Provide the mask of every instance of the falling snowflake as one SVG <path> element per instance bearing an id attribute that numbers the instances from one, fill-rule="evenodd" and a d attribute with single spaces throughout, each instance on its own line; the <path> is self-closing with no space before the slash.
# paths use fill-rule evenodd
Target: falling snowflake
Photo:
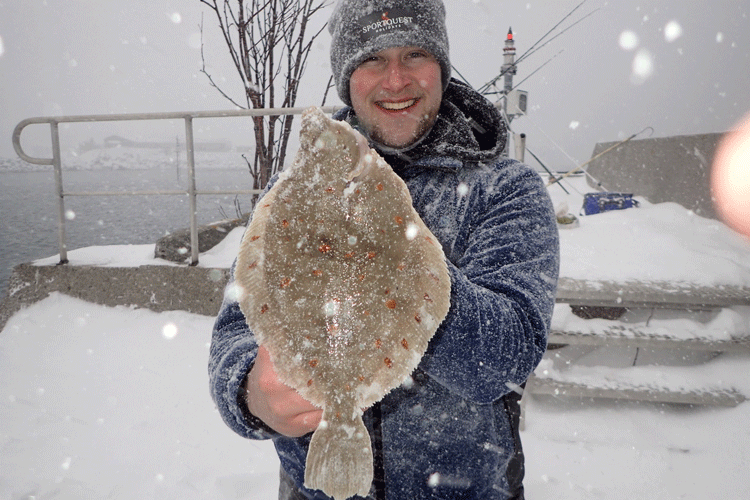
<path id="1" fill-rule="evenodd" d="M 669 43 L 673 42 L 681 36 L 683 32 L 681 25 L 676 21 L 673 20 L 666 24 L 664 32 L 665 40 Z"/>
<path id="2" fill-rule="evenodd" d="M 640 49 L 637 53 L 632 64 L 632 72 L 631 81 L 636 84 L 640 84 L 652 76 L 654 69 L 653 55 L 646 49 Z"/>
<path id="3" fill-rule="evenodd" d="M 628 51 L 633 50 L 638 47 L 639 41 L 639 37 L 635 32 L 628 30 L 621 32 L 619 39 L 619 44 L 621 48 Z"/>
<path id="4" fill-rule="evenodd" d="M 168 323 L 163 326 L 162 330 L 162 334 L 165 338 L 169 340 L 173 339 L 177 336 L 178 332 L 178 327 L 173 323 Z"/>

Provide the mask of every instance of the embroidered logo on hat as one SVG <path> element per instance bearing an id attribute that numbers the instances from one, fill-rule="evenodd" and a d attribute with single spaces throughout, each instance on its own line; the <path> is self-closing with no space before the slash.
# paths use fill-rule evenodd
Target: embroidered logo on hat
<path id="1" fill-rule="evenodd" d="M 377 11 L 361 18 L 357 21 L 361 28 L 359 32 L 361 41 L 364 43 L 382 34 L 418 28 L 415 22 L 416 17 L 412 12 L 402 8 L 392 8 L 384 11 Z"/>

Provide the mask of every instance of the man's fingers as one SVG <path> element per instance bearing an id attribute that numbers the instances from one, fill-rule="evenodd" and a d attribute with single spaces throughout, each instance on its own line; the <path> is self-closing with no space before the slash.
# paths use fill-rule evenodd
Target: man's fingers
<path id="1" fill-rule="evenodd" d="M 248 376 L 246 387 L 248 407 L 251 413 L 262 420 L 273 429 L 284 435 L 292 437 L 299 437 L 315 430 L 320 422 L 323 411 L 303 398 L 292 388 L 284 384 L 279 380 L 267 349 L 261 346 L 258 352 L 255 363 Z"/>

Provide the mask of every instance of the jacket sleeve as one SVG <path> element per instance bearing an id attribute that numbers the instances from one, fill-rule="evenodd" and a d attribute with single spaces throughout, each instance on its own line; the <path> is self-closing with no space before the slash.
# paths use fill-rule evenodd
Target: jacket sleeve
<path id="1" fill-rule="evenodd" d="M 528 167 L 517 162 L 505 162 L 502 174 L 472 197 L 471 205 L 464 212 L 472 215 L 460 223 L 459 238 L 466 242 L 455 244 L 460 250 L 446 253 L 452 282 L 451 307 L 447 316 L 435 334 L 420 365 L 421 369 L 442 385 L 470 400 L 480 403 L 493 402 L 525 382 L 540 361 L 545 351 L 554 302 L 559 268 L 559 236 L 551 201 L 540 177 Z"/>
<path id="2" fill-rule="evenodd" d="M 232 270 L 232 276 L 225 290 L 225 296 L 221 309 L 214 325 L 209 360 L 209 385 L 212 397 L 223 420 L 229 427 L 241 436 L 252 439 L 270 439 L 278 435 L 248 411 L 243 392 L 241 388 L 248 373 L 252 367 L 258 352 L 258 345 L 246 322 L 233 293 L 234 285 L 234 270 Z"/>

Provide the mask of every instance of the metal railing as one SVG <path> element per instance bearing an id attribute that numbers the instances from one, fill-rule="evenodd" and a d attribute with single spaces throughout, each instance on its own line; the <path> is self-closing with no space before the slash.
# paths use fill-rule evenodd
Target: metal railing
<path id="1" fill-rule="evenodd" d="M 14 149 L 20 158 L 30 163 L 38 165 L 50 165 L 54 167 L 58 212 L 58 234 L 60 257 L 60 264 L 68 264 L 66 238 L 64 197 L 68 196 L 185 195 L 189 196 L 191 256 L 191 265 L 198 265 L 199 252 L 196 199 L 198 195 L 251 194 L 259 194 L 261 190 L 224 190 L 200 191 L 196 189 L 193 125 L 193 120 L 197 118 L 215 118 L 290 115 L 300 114 L 307 108 L 280 108 L 241 110 L 177 112 L 67 116 L 27 118 L 18 123 L 14 130 L 12 140 Z M 181 119 L 185 121 L 185 127 L 188 173 L 188 186 L 186 191 L 178 190 L 95 192 L 65 192 L 63 188 L 61 151 L 60 146 L 59 123 L 109 122 L 118 121 L 169 120 Z M 34 124 L 46 124 L 50 124 L 52 149 L 52 158 L 35 158 L 26 154 L 21 147 L 21 135 L 25 127 Z M 324 107 L 323 111 L 329 113 L 335 111 L 336 107 Z"/>

